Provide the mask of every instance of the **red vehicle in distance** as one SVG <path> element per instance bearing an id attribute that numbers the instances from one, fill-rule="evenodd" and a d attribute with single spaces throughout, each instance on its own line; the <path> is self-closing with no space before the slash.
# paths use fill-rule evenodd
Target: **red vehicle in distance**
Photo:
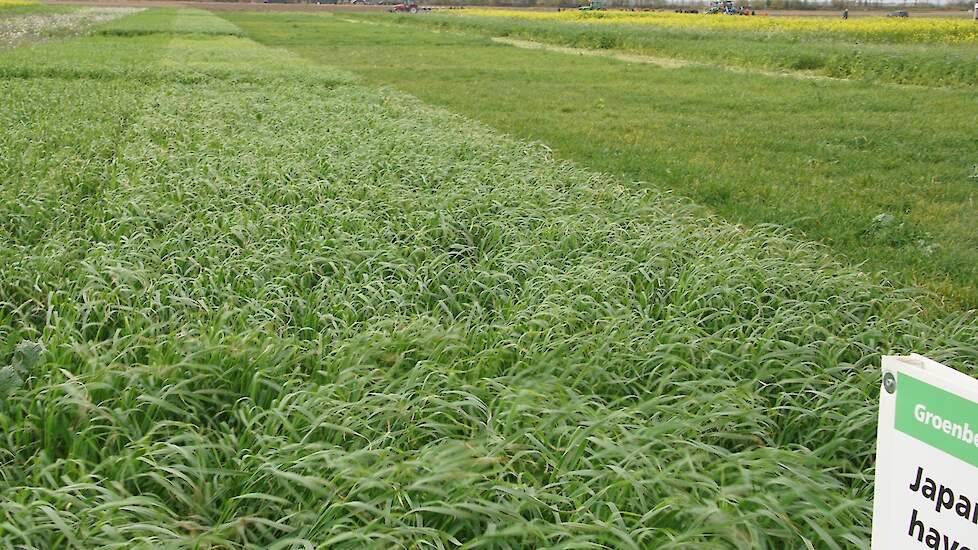
<path id="1" fill-rule="evenodd" d="M 411 3 L 399 3 L 393 6 L 389 11 L 392 12 L 401 12 L 418 13 L 419 9 L 418 4 L 413 2 Z"/>

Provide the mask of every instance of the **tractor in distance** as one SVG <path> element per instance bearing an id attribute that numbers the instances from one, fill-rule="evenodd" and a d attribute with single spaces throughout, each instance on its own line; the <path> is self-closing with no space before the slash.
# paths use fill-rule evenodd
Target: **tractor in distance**
<path id="1" fill-rule="evenodd" d="M 417 2 L 410 2 L 408 3 L 399 3 L 390 8 L 389 12 L 399 12 L 418 13 L 419 9 Z"/>

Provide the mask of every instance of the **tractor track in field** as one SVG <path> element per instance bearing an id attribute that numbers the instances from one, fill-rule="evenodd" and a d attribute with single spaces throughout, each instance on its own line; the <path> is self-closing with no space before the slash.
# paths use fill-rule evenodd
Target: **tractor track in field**
<path id="1" fill-rule="evenodd" d="M 668 69 L 697 68 L 717 69 L 740 74 L 791 78 L 800 80 L 856 83 L 867 82 L 856 79 L 835 77 L 802 71 L 782 71 L 743 67 L 687 60 L 678 58 L 650 56 L 641 54 L 626 53 L 619 50 L 603 50 L 562 46 L 528 40 L 505 37 L 491 37 L 493 42 L 525 49 L 541 50 L 565 54 L 608 58 L 629 63 L 652 65 Z M 928 89 L 945 89 L 945 86 L 930 86 L 889 82 L 873 82 L 874 85 L 899 88 Z"/>
<path id="2" fill-rule="evenodd" d="M 703 68 L 720 69 L 743 74 L 754 74 L 766 76 L 787 77 L 808 80 L 843 81 L 850 80 L 796 71 L 773 71 L 693 61 L 669 57 L 660 57 L 628 53 L 612 50 L 601 50 L 553 45 L 534 41 L 504 37 L 494 37 L 490 39 L 494 42 L 525 49 L 543 50 L 552 52 L 593 57 L 604 57 L 630 63 L 654 65 L 659 67 L 671 69 L 690 68 Z"/>

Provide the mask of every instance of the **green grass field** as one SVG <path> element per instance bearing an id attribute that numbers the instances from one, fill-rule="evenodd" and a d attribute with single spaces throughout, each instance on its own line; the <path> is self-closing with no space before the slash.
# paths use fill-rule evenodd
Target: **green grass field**
<path id="1" fill-rule="evenodd" d="M 498 16 L 469 16 L 467 11 L 455 15 L 427 14 L 423 17 L 400 16 L 397 22 L 426 28 L 529 39 L 567 46 L 613 50 L 744 68 L 794 72 L 828 77 L 925 86 L 974 88 L 978 83 L 978 31 L 969 21 L 950 18 L 915 18 L 899 21 L 881 19 L 844 22 L 838 19 L 769 17 L 727 18 L 693 14 L 623 14 L 616 16 L 614 12 L 585 15 L 572 12 L 561 15 L 524 13 L 526 17 L 568 17 L 553 20 L 512 17 L 515 12 L 494 11 Z M 781 21 L 795 23 L 778 26 Z M 819 21 L 814 29 L 808 27 Z"/>
<path id="2" fill-rule="evenodd" d="M 310 16 L 237 14 L 227 20 L 193 10 L 148 10 L 99 28 L 89 37 L 6 50 L 0 59 L 0 298 L 0 545 L 6 548 L 743 548 L 867 548 L 869 535 L 880 354 L 919 351 L 975 375 L 978 323 L 973 314 L 949 313 L 931 295 L 885 282 L 837 260 L 831 249 L 804 241 L 775 226 L 737 226 L 650 184 L 561 159 L 567 156 L 375 83 L 440 48 L 464 57 L 489 48 L 484 39 L 398 31 Z M 469 67 L 443 85 L 456 91 L 466 77 L 473 105 L 510 92 L 495 76 L 501 71 L 548 80 L 519 63 L 510 67 Z M 504 56 L 567 68 L 562 57 L 493 46 Z M 693 71 L 668 73 L 692 94 L 707 79 L 735 77 Z M 359 46 L 389 67 L 373 71 L 352 53 Z M 418 83 L 432 83 L 434 70 L 417 63 Z M 305 43 L 273 48 L 250 39 L 282 44 L 291 35 Z M 605 61 L 606 75 L 625 71 Z"/>
<path id="3" fill-rule="evenodd" d="M 922 287 L 940 294 L 951 308 L 978 308 L 978 225 L 973 205 L 978 196 L 973 129 L 978 122 L 978 102 L 971 90 L 889 86 L 862 82 L 811 80 L 733 72 L 707 67 L 675 69 L 541 51 L 530 51 L 494 43 L 482 36 L 429 31 L 415 26 L 377 26 L 391 18 L 361 18 L 358 24 L 348 18 L 281 14 L 273 16 L 241 13 L 229 16 L 262 43 L 291 49 L 308 59 L 347 68 L 374 84 L 387 84 L 520 137 L 544 142 L 559 156 L 649 187 L 670 189 L 732 221 L 752 225 L 775 224 L 794 230 L 798 236 L 826 244 L 843 260 L 872 272 L 884 270 L 901 284 Z"/>

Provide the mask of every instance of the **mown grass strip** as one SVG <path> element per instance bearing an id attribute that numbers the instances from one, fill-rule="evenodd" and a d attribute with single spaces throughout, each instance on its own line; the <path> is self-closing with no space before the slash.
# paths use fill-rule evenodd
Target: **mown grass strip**
<path id="1" fill-rule="evenodd" d="M 613 50 L 729 66 L 779 71 L 801 71 L 836 78 L 926 86 L 972 88 L 978 80 L 978 65 L 972 44 L 946 44 L 925 39 L 921 43 L 887 42 L 843 34 L 836 36 L 814 33 L 768 32 L 750 27 L 719 30 L 694 25 L 678 27 L 628 24 L 619 19 L 610 19 L 608 23 L 581 22 L 575 19 L 555 20 L 539 20 L 532 17 L 471 16 L 467 12 L 457 15 L 427 14 L 423 17 L 398 17 L 397 22 L 431 28 L 457 30 L 488 35 L 539 41 L 567 47 Z M 690 18 L 708 18 L 702 15 L 678 14 Z M 356 17 L 369 17 L 363 14 L 352 14 Z"/>
<path id="2" fill-rule="evenodd" d="M 203 10 L 191 9 L 162 8 L 147 11 L 134 17 L 101 27 L 98 32 L 103 35 L 128 36 L 135 36 L 160 33 L 218 35 L 238 36 L 242 34 L 241 30 L 226 20 L 218 18 Z"/>

